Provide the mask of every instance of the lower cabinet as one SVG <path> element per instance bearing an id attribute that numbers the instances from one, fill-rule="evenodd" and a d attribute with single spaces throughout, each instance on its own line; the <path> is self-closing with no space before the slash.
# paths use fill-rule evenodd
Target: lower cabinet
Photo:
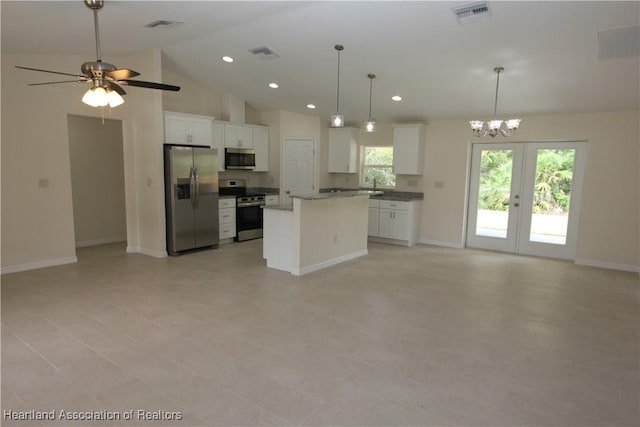
<path id="1" fill-rule="evenodd" d="M 236 198 L 230 198 L 228 199 L 219 199 L 219 235 L 220 243 L 224 243 L 232 240 L 236 235 Z"/>
<path id="2" fill-rule="evenodd" d="M 279 204 L 279 195 L 266 195 L 265 198 L 265 205 L 275 205 Z"/>
<path id="3" fill-rule="evenodd" d="M 410 246 L 417 242 L 418 238 L 420 201 L 412 201 L 406 202 L 382 200 L 370 200 L 369 211 L 369 228 L 368 226 L 370 240 L 379 241 L 396 244 Z"/>

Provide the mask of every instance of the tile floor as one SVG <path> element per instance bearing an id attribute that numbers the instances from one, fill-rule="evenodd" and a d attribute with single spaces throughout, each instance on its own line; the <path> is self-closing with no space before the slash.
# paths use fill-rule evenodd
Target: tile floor
<path id="1" fill-rule="evenodd" d="M 260 239 L 176 258 L 157 259 L 125 252 L 122 244 L 79 249 L 79 263 L 2 276 L 2 426 L 44 425 L 253 426 L 263 425 L 348 426 L 639 426 L 639 275 L 584 267 L 565 262 L 469 250 L 455 250 L 418 245 L 412 249 L 371 243 L 369 256 L 300 278 L 264 267 Z M 54 410 L 58 419 L 63 409 L 68 416 L 120 417 L 120 421 L 10 421 L 7 410 L 29 415 Z M 138 417 L 138 410 L 148 411 L 153 420 Z M 133 410 L 133 420 L 123 419 Z"/>

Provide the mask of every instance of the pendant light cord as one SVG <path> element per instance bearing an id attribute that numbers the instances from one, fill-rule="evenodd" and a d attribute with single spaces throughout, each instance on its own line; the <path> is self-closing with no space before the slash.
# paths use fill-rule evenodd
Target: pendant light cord
<path id="1" fill-rule="evenodd" d="M 503 69 L 502 67 L 496 67 L 494 70 L 497 74 L 496 90 L 494 106 L 494 120 L 497 114 L 498 97 L 499 85 L 499 80 L 500 72 L 504 70 Z"/>
<path id="2" fill-rule="evenodd" d="M 336 48 L 338 51 L 337 72 L 337 97 L 336 110 L 336 114 L 338 114 L 339 110 L 339 102 L 340 82 L 340 51 L 343 49 L 339 49 L 337 45 Z"/>
<path id="3" fill-rule="evenodd" d="M 370 81 L 370 94 L 369 111 L 369 120 L 371 120 L 372 99 L 372 87 L 373 77 L 370 77 L 373 75 L 369 75 Z"/>

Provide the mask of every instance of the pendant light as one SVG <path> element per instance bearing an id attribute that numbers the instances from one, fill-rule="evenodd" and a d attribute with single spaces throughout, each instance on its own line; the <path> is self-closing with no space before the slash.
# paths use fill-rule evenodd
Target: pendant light
<path id="1" fill-rule="evenodd" d="M 493 119 L 485 124 L 482 120 L 475 120 L 468 122 L 470 123 L 473 134 L 478 137 L 482 137 L 489 136 L 493 138 L 500 134 L 503 136 L 508 137 L 514 135 L 519 126 L 521 119 L 511 119 L 504 121 L 496 118 L 498 99 L 499 81 L 500 73 L 504 71 L 504 67 L 495 67 L 494 71 L 497 75 L 496 89 L 494 107 L 494 115 Z"/>
<path id="2" fill-rule="evenodd" d="M 372 133 L 376 131 L 376 120 L 371 118 L 372 104 L 372 87 L 373 79 L 375 79 L 375 74 L 368 74 L 368 78 L 370 79 L 370 90 L 369 109 L 369 113 L 368 120 L 365 122 L 364 127 L 365 131 L 368 132 Z"/>
<path id="3" fill-rule="evenodd" d="M 340 77 L 340 54 L 344 47 L 338 44 L 334 47 L 337 52 L 338 58 L 337 65 L 338 63 L 337 72 L 337 94 L 336 109 L 336 113 L 331 116 L 331 127 L 335 128 L 344 126 L 344 116 L 339 114 L 339 99 Z"/>

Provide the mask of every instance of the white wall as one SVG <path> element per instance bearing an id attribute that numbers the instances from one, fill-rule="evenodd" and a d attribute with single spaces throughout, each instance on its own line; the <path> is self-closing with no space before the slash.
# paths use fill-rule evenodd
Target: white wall
<path id="1" fill-rule="evenodd" d="M 589 141 L 590 150 L 585 178 L 577 255 L 577 262 L 586 264 L 637 271 L 640 265 L 640 113 L 636 111 L 556 115 L 524 117 L 517 135 L 511 138 L 500 138 L 500 142 L 517 141 L 528 142 L 558 140 Z M 425 172 L 422 179 L 425 196 L 422 212 L 421 239 L 456 246 L 463 246 L 470 144 L 473 140 L 467 121 L 460 120 L 430 122 L 427 128 L 427 143 L 425 153 Z M 444 188 L 435 188 L 435 181 L 444 182 Z"/>
<path id="2" fill-rule="evenodd" d="M 125 192 L 122 124 L 120 120 L 107 119 L 103 121 L 98 118 L 68 115 L 69 146 L 73 207 L 73 212 L 76 246 L 86 246 L 113 242 L 126 241 Z"/>
<path id="3" fill-rule="evenodd" d="M 26 83 L 56 80 L 45 74 L 13 68 L 18 65 L 70 72 L 74 72 L 87 58 L 76 56 L 50 55 L 2 55 L 2 226 L 2 272 L 9 272 L 75 261 L 75 247 L 67 118 L 68 114 L 96 117 L 101 117 L 101 110 L 86 106 L 80 99 L 88 86 L 73 83 L 47 86 L 28 87 Z M 165 254 L 162 172 L 162 101 L 160 91 L 128 87 L 125 104 L 113 110 L 104 109 L 105 116 L 123 120 L 128 250 L 159 256 Z M 145 80 L 161 81 L 160 51 L 154 50 L 111 59 L 115 64 L 128 67 L 140 72 Z M 49 187 L 43 188 L 38 187 L 38 179 L 49 179 Z"/>

